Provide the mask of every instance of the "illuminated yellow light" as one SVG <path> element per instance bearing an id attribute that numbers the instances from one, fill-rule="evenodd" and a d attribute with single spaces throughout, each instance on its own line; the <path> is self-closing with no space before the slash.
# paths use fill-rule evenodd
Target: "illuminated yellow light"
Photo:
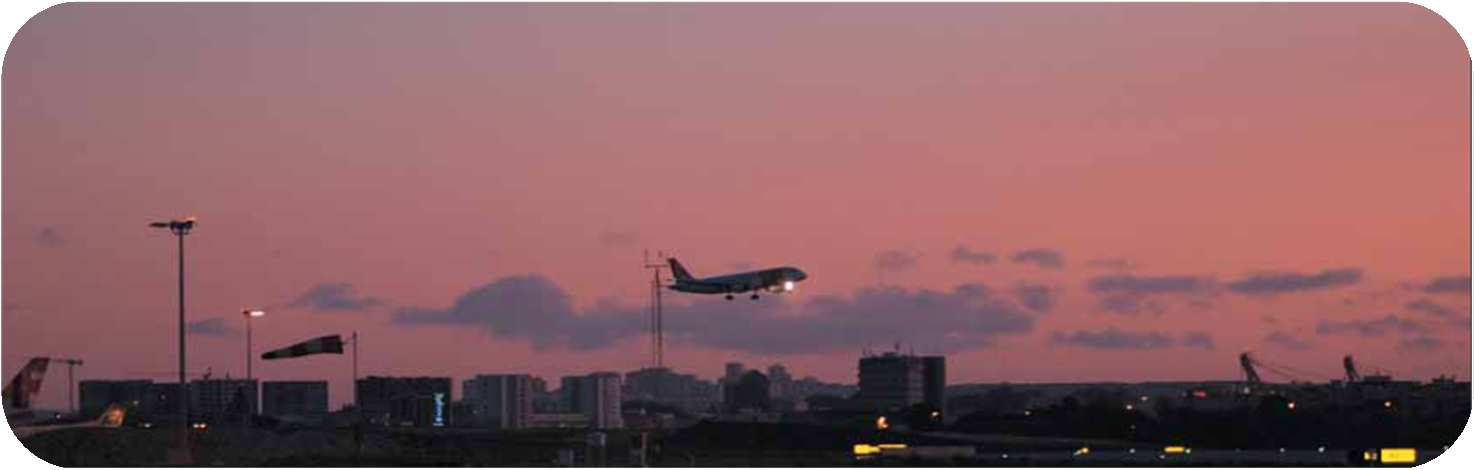
<path id="1" fill-rule="evenodd" d="M 905 449 L 908 447 L 907 444 L 901 443 L 885 443 L 883 444 L 879 444 L 877 447 L 884 450 L 890 450 Z"/>
<path id="2" fill-rule="evenodd" d="M 1385 448 L 1380 450 L 1380 462 L 1385 464 L 1390 463 L 1394 464 L 1411 463 L 1416 463 L 1417 459 L 1416 449 L 1408 448 Z"/>
<path id="3" fill-rule="evenodd" d="M 1188 451 L 1187 447 L 1181 446 L 1168 446 L 1164 448 L 1163 452 L 1169 454 L 1175 454 L 1184 453 Z"/>
<path id="4" fill-rule="evenodd" d="M 876 454 L 881 452 L 879 447 L 867 444 L 855 444 L 853 447 L 853 454 L 857 456 Z"/>
<path id="5" fill-rule="evenodd" d="M 886 416 L 879 416 L 876 421 L 876 428 L 879 430 L 884 430 L 889 427 Z"/>
<path id="6" fill-rule="evenodd" d="M 1091 451 L 1089 447 L 1082 447 L 1074 452 L 1074 455 L 1088 455 Z"/>

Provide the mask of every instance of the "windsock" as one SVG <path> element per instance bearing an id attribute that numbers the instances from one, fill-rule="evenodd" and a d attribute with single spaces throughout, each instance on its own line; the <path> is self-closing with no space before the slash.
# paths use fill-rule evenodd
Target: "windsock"
<path id="1" fill-rule="evenodd" d="M 330 335 L 309 340 L 283 348 L 263 353 L 261 358 L 267 360 L 291 358 L 309 355 L 326 353 L 343 354 L 343 342 L 340 335 Z"/>

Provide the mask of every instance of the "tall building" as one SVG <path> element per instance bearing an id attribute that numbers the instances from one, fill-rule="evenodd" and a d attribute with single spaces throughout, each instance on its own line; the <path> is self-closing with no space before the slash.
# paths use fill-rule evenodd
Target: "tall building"
<path id="1" fill-rule="evenodd" d="M 478 375 L 463 382 L 462 400 L 469 406 L 474 416 L 470 418 L 471 423 L 478 426 L 506 429 L 521 429 L 531 426 L 533 412 L 534 394 L 532 377 L 523 373 L 513 375 Z"/>
<path id="2" fill-rule="evenodd" d="M 238 418 L 244 415 L 256 415 L 259 409 L 257 401 L 258 393 L 258 382 L 253 379 L 227 379 L 203 379 L 190 382 L 189 390 L 192 412 L 202 419 L 211 420 L 229 417 Z"/>
<path id="3" fill-rule="evenodd" d="M 944 356 L 923 356 L 922 360 L 923 372 L 923 402 L 933 410 L 945 414 L 946 368 L 946 360 Z"/>
<path id="4" fill-rule="evenodd" d="M 762 412 L 771 410 L 772 406 L 771 397 L 769 393 L 770 383 L 766 375 L 754 370 L 745 373 L 739 378 L 724 385 L 724 411 L 731 413 L 750 411 Z"/>
<path id="5" fill-rule="evenodd" d="M 770 383 L 770 396 L 774 399 L 792 399 L 793 380 L 786 367 L 781 364 L 774 364 L 769 366 L 767 377 Z"/>
<path id="6" fill-rule="evenodd" d="M 712 382 L 699 379 L 691 374 L 679 374 L 667 368 L 646 368 L 624 374 L 623 399 L 628 400 L 648 401 L 676 406 L 687 412 L 700 414 L 710 411 L 720 400 L 720 387 Z"/>
<path id="7" fill-rule="evenodd" d="M 563 377 L 560 392 L 570 411 L 587 417 L 589 426 L 600 429 L 614 429 L 623 427 L 621 402 L 622 398 L 622 386 L 619 374 L 611 372 L 602 372 L 581 376 Z"/>
<path id="8" fill-rule="evenodd" d="M 892 352 L 881 355 L 862 357 L 859 362 L 859 392 L 856 399 L 868 407 L 879 410 L 899 409 L 925 403 L 940 411 L 945 401 L 945 358 L 940 356 L 921 357 Z"/>
<path id="9" fill-rule="evenodd" d="M 355 402 L 367 420 L 372 423 L 385 424 L 416 422 L 415 416 L 403 415 L 415 409 L 411 406 L 395 406 L 395 402 L 416 399 L 428 399 L 433 403 L 437 395 L 448 407 L 451 397 L 452 380 L 447 377 L 389 377 L 371 376 L 357 380 L 355 387 Z"/>
<path id="10" fill-rule="evenodd" d="M 262 414 L 280 419 L 314 421 L 322 420 L 328 414 L 328 381 L 269 381 L 262 383 Z"/>
<path id="11" fill-rule="evenodd" d="M 735 383 L 746 371 L 745 365 L 740 362 L 728 362 L 725 366 L 725 373 L 723 377 L 723 383 Z"/>
<path id="12" fill-rule="evenodd" d="M 130 408 L 134 412 L 143 412 L 153 384 L 152 380 L 84 380 L 79 382 L 80 413 L 87 417 L 95 417 L 101 415 L 110 405 L 117 404 Z"/>

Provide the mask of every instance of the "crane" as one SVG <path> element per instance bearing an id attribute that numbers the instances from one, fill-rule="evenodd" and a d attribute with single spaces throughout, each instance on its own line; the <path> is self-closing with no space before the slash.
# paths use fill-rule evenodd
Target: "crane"
<path id="1" fill-rule="evenodd" d="M 1260 384 L 1262 381 L 1255 368 L 1256 361 L 1250 356 L 1248 352 L 1242 352 L 1239 358 L 1240 365 L 1244 373 L 1246 385 L 1252 387 Z"/>
<path id="2" fill-rule="evenodd" d="M 1347 383 L 1355 383 L 1361 381 L 1362 377 L 1356 370 L 1352 355 L 1349 354 L 1344 356 L 1343 363 Z"/>

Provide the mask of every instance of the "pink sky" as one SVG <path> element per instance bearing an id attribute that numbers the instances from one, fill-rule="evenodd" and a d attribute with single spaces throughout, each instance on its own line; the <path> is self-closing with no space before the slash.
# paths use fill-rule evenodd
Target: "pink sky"
<path id="1" fill-rule="evenodd" d="M 18 33 L 6 54 L 3 79 L 3 373 L 7 379 L 31 356 L 75 356 L 86 360 L 80 379 L 146 376 L 167 381 L 176 364 L 174 241 L 145 227 L 149 221 L 194 214 L 201 226 L 188 240 L 190 320 L 221 318 L 237 329 L 242 306 L 274 307 L 254 328 L 258 350 L 356 328 L 364 337 L 363 374 L 430 375 L 525 372 L 547 377 L 646 365 L 645 337 L 613 334 L 599 348 L 533 344 L 553 331 L 498 329 L 517 307 L 497 304 L 458 324 L 405 325 L 403 311 L 447 309 L 464 293 L 509 277 L 535 273 L 566 293 L 576 313 L 567 328 L 599 333 L 589 317 L 643 307 L 648 274 L 640 268 L 643 247 L 677 253 L 698 276 L 748 266 L 797 265 L 812 277 L 766 321 L 842 347 L 778 353 L 740 334 L 719 345 L 701 335 L 699 303 L 667 350 L 672 367 L 710 378 L 730 359 L 851 383 L 859 350 L 903 341 L 949 354 L 950 382 L 1234 379 L 1238 351 L 1332 377 L 1346 352 L 1406 378 L 1469 374 L 1470 159 L 1469 56 L 1457 34 L 1437 15 L 1413 5 L 1244 5 L 687 5 L 250 5 L 62 5 L 41 13 Z M 867 308 L 856 291 L 884 284 L 906 299 L 971 283 L 986 284 L 993 307 L 1027 318 L 1027 329 L 948 340 L 943 326 L 887 331 L 883 319 L 842 338 L 825 325 Z M 1146 279 L 1189 276 L 1211 285 L 1195 291 L 1138 294 L 1138 313 L 1113 312 L 1091 282 L 1114 274 Z M 334 404 L 349 400 L 347 356 L 256 364 L 260 379 L 331 379 Z M 190 335 L 190 368 L 241 375 L 243 338 L 230 332 Z M 289 304 L 317 285 L 347 282 L 365 306 L 335 310 Z M 1113 330 L 1135 339 L 1160 334 L 1173 344 L 1121 349 L 1066 341 Z M 1022 307 L 1013 289 L 1020 282 L 1048 285 L 1056 304 L 1045 312 Z M 1295 286 L 1275 295 L 1248 294 L 1235 283 L 1266 273 Z M 1055 251 L 1065 258 L 1059 269 L 1012 262 L 1011 255 L 1030 248 Z M 951 259 L 957 246 L 998 256 L 986 266 Z M 1426 292 L 1428 283 L 1450 277 L 1466 279 L 1453 293 Z M 893 250 L 914 263 L 879 270 L 876 256 Z M 855 301 L 821 319 L 811 300 Z M 64 389 L 50 386 L 41 404 L 64 407 Z M 1321 272 L 1357 272 L 1355 279 L 1322 283 Z M 1211 336 L 1212 348 L 1182 343 L 1194 331 Z M 1129 260 L 1125 271 L 1093 265 L 1104 258 Z M 677 311 L 697 299 L 671 293 Z"/>

